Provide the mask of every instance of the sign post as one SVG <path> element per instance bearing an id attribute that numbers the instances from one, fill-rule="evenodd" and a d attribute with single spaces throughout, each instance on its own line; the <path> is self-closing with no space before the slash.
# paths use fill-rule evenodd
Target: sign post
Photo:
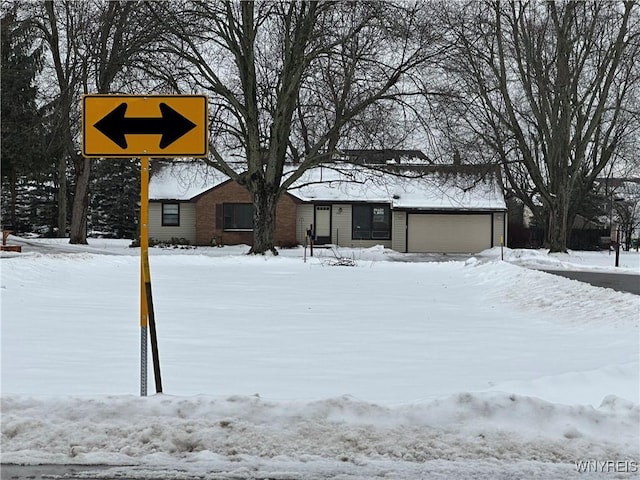
<path id="1" fill-rule="evenodd" d="M 618 224 L 614 224 L 611 234 L 611 238 L 614 242 L 615 248 L 615 267 L 619 267 L 620 251 L 620 228 Z"/>
<path id="2" fill-rule="evenodd" d="M 141 158 L 140 243 L 140 317 L 141 337 L 140 396 L 147 396 L 147 362 L 148 330 L 150 330 L 155 378 L 156 392 L 162 394 L 162 386 L 152 296 L 148 251 L 149 237 L 149 179 L 150 157 L 206 157 L 208 153 L 208 98 L 202 95 L 134 95 L 91 94 L 82 96 L 82 155 L 87 158 Z"/>
<path id="3" fill-rule="evenodd" d="M 145 261 L 148 265 L 148 197 L 149 171 L 149 157 L 141 157 L 140 221 L 140 316 L 141 338 L 141 358 L 140 365 L 141 369 L 140 386 L 140 396 L 147 396 L 147 354 L 148 310 L 146 288 L 146 278 Z"/>

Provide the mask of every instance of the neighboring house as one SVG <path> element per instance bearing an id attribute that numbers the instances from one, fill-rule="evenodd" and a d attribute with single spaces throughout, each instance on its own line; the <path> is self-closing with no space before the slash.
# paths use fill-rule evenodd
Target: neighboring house
<path id="1" fill-rule="evenodd" d="M 280 200 L 276 214 L 275 243 L 280 246 L 304 244 L 308 229 L 314 232 L 314 244 L 353 247 L 366 247 L 380 245 L 402 252 L 474 253 L 499 245 L 506 236 L 506 206 L 497 171 L 481 167 L 453 165 L 446 166 L 390 167 L 375 171 L 350 165 L 338 168 L 331 166 L 318 167 L 306 172 Z M 157 240 L 183 238 L 196 245 L 252 243 L 252 207 L 246 190 L 219 173 L 199 167 L 200 173 L 194 174 L 187 165 L 166 169 L 152 177 L 150 185 L 150 236 Z"/>
<path id="2" fill-rule="evenodd" d="M 620 237 L 620 241 L 629 249 L 633 239 L 640 238 L 640 177 L 626 177 L 624 178 L 604 178 L 596 180 L 596 187 L 601 196 L 603 203 L 602 207 L 606 214 L 599 219 L 601 223 L 607 226 L 613 231 L 617 225 Z"/>

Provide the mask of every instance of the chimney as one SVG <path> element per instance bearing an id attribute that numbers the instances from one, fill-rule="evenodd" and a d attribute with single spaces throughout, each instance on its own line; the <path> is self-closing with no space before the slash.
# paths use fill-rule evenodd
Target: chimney
<path id="1" fill-rule="evenodd" d="M 459 152 L 457 149 L 454 151 L 453 160 L 453 165 L 455 165 L 457 166 L 461 165 L 461 157 Z"/>

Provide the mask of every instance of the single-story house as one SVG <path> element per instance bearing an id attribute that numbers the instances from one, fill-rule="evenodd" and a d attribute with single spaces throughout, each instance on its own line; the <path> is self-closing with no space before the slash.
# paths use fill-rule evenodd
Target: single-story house
<path id="1" fill-rule="evenodd" d="M 315 245 L 333 245 L 349 247 L 367 247 L 379 245 L 401 252 L 474 253 L 499 245 L 506 237 L 506 205 L 497 170 L 456 165 L 404 168 L 386 167 L 374 171 L 363 166 L 345 165 L 336 166 L 315 167 L 307 172 L 280 198 L 276 213 L 275 243 L 281 247 L 305 243 L 308 229 L 313 232 Z M 195 245 L 252 243 L 253 206 L 245 189 L 222 174 L 200 163 L 175 163 L 152 175 L 150 182 L 150 238 L 161 241 L 183 239 Z"/>

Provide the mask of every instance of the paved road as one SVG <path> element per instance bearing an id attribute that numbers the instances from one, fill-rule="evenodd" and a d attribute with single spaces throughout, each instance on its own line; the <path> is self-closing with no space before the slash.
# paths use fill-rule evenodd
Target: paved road
<path id="1" fill-rule="evenodd" d="M 631 293 L 636 295 L 640 295 L 640 275 L 597 272 L 569 271 L 543 270 L 548 273 L 561 276 L 593 285 L 601 287 L 610 288 L 618 291 Z"/>
<path id="2" fill-rule="evenodd" d="M 92 472 L 107 471 L 111 467 L 103 466 L 65 465 L 35 465 L 31 466 L 11 465 L 2 464 L 0 467 L 0 478 L 3 480 L 49 480 L 53 478 L 63 478 L 67 480 L 86 479 L 91 477 Z"/>
<path id="3" fill-rule="evenodd" d="M 1 480 L 86 480 L 90 479 L 105 480 L 123 480 L 127 479 L 142 480 L 172 479 L 181 480 L 190 480 L 195 477 L 210 480 L 325 480 L 336 477 L 326 472 L 313 473 L 306 470 L 302 473 L 288 472 L 247 472 L 247 468 L 240 468 L 241 472 L 210 472 L 191 475 L 188 471 L 166 470 L 150 470 L 146 468 L 139 470 L 134 467 L 100 467 L 63 465 L 19 466 L 2 465 Z M 573 464 L 551 463 L 539 463 L 528 461 L 491 463 L 485 460 L 479 460 L 474 467 L 472 460 L 458 460 L 436 465 L 424 478 L 439 480 L 507 480 L 526 478 L 532 478 L 532 471 L 536 473 L 535 478 L 562 480 L 582 480 L 590 476 L 578 471 Z M 346 480 L 363 480 L 362 474 L 356 470 L 351 473 L 340 473 L 339 478 Z M 388 478 L 406 478 L 392 470 L 373 477 L 377 479 Z M 636 479 L 636 473 L 619 474 L 614 478 Z"/>
<path id="4" fill-rule="evenodd" d="M 191 475 L 187 472 L 172 468 L 167 470 L 160 467 L 153 469 L 146 467 L 120 466 L 90 465 L 16 465 L 2 464 L 0 468 L 0 480 L 50 480 L 54 479 L 71 480 L 120 480 L 124 479 L 149 480 L 157 480 L 157 478 L 182 480 L 202 477 L 202 475 Z M 299 480 L 299 476 L 295 474 L 278 473 L 276 477 L 258 475 L 258 476 L 234 473 L 218 472 L 211 471 L 204 477 L 210 480 L 276 480 Z M 321 475 L 317 478 L 327 478 Z"/>

